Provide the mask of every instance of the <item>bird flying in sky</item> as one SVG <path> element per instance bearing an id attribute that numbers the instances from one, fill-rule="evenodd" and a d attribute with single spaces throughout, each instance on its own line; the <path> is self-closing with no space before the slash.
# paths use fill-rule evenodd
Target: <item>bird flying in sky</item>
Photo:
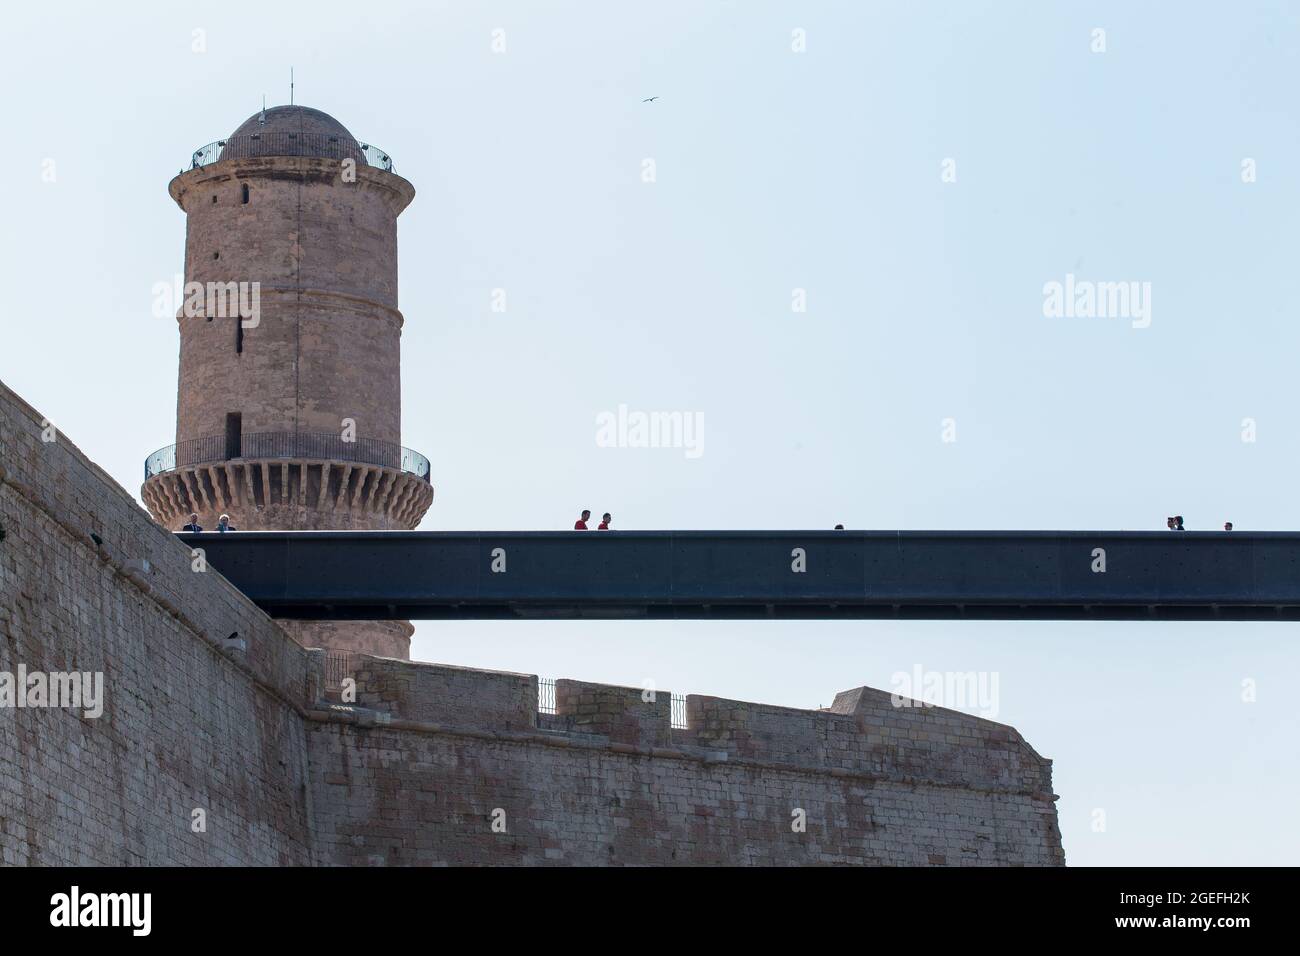
<path id="1" fill-rule="evenodd" d="M 645 99 L 641 102 L 652 102 L 658 99 L 660 97 L 656 95 Z"/>

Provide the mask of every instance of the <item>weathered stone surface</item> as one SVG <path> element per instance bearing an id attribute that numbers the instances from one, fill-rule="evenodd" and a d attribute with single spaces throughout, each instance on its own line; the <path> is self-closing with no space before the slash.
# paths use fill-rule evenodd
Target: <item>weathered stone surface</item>
<path id="1" fill-rule="evenodd" d="M 105 710 L 97 719 L 69 709 L 0 707 L 0 856 L 5 864 L 77 865 L 252 864 L 283 865 L 312 863 L 310 810 L 303 720 L 310 656 L 217 573 L 194 571 L 190 551 L 146 515 L 114 481 L 88 461 L 63 435 L 44 443 L 40 416 L 0 384 L 0 666 L 1 670 L 102 672 Z M 223 641 L 234 633 L 246 643 L 246 652 L 223 651 Z M 206 832 L 192 832 L 195 809 L 206 815 Z"/>

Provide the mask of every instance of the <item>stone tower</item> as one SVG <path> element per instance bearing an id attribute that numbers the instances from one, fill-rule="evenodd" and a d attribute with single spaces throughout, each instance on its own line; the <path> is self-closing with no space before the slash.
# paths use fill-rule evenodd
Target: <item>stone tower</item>
<path id="1" fill-rule="evenodd" d="M 412 529 L 433 501 L 428 460 L 400 445 L 400 336 L 404 318 L 398 309 L 396 219 L 415 195 L 411 183 L 394 173 L 388 155 L 360 142 L 328 114 L 301 106 L 281 106 L 253 115 L 225 139 L 194 152 L 190 168 L 171 180 L 168 192 L 187 215 L 184 300 L 177 312 L 181 343 L 175 444 L 148 458 L 142 497 L 157 522 L 176 532 L 194 511 L 207 531 L 223 512 L 239 530 Z M 408 659 L 411 627 L 407 622 L 285 623 L 286 629 L 304 645 Z"/>

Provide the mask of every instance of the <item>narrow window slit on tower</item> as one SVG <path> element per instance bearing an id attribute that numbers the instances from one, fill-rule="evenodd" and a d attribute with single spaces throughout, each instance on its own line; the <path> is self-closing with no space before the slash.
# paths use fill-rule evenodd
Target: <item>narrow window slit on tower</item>
<path id="1" fill-rule="evenodd" d="M 241 454 L 242 432 L 242 413 L 232 412 L 226 414 L 225 453 L 226 459 L 240 458 Z"/>
<path id="2" fill-rule="evenodd" d="M 250 189 L 248 184 L 242 184 L 242 204 L 248 204 L 250 196 Z"/>
<path id="3" fill-rule="evenodd" d="M 242 354 L 243 348 L 243 320 L 238 314 L 235 318 L 235 348 L 236 354 Z"/>

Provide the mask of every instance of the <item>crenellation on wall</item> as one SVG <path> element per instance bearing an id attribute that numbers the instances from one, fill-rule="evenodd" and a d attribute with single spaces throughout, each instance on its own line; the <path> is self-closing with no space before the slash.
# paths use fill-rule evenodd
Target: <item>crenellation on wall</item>
<path id="1" fill-rule="evenodd" d="M 865 741 L 868 756 L 887 756 L 901 772 L 927 775 L 937 781 L 986 787 L 1014 788 L 1031 793 L 1051 793 L 1051 761 L 1038 755 L 1014 728 L 991 720 L 899 696 L 875 688 L 861 687 L 838 693 L 828 715 L 848 738 L 838 738 L 842 743 L 857 738 Z"/>
<path id="2" fill-rule="evenodd" d="M 556 683 L 556 715 L 564 719 L 564 729 L 576 732 L 602 735 L 612 742 L 637 747 L 672 747 L 673 741 L 670 733 L 671 713 L 671 694 L 666 691 L 608 685 L 560 678 Z"/>
<path id="3" fill-rule="evenodd" d="M 556 680 L 556 715 L 542 720 L 536 709 L 536 676 L 364 657 L 358 659 L 358 705 L 403 720 L 488 733 L 534 728 L 553 733 L 598 736 L 612 748 L 632 752 L 671 750 L 699 759 L 739 761 L 820 771 L 1032 794 L 1051 793 L 1050 762 L 1033 751 L 1013 728 L 975 716 L 910 700 L 897 702 L 890 693 L 863 686 L 836 695 L 836 704 L 825 710 L 799 709 L 699 695 L 686 696 L 687 728 L 672 730 L 669 692 L 567 679 Z"/>
<path id="4" fill-rule="evenodd" d="M 537 725 L 537 676 L 507 672 L 485 671 L 443 664 L 424 663 L 359 655 L 354 658 L 357 684 L 357 703 L 364 707 L 386 712 L 397 718 L 452 727 L 468 727 L 502 730 L 532 729 Z"/>
<path id="5" fill-rule="evenodd" d="M 811 766 L 826 766 L 824 729 L 816 711 L 766 705 L 693 694 L 686 697 L 687 735 L 699 746 L 722 751 L 738 757 Z"/>

